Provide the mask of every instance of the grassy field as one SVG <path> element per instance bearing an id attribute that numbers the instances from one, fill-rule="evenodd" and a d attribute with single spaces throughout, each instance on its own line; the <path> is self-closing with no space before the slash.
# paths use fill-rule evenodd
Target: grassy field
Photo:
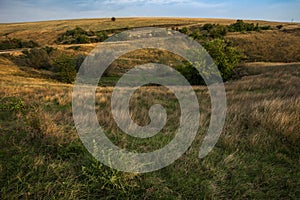
<path id="1" fill-rule="evenodd" d="M 288 38 L 283 31 L 275 30 L 257 33 L 232 33 L 227 36 L 250 57 L 255 61 L 270 61 L 241 63 L 236 70 L 237 78 L 225 83 L 228 105 L 225 126 L 218 143 L 209 155 L 203 159 L 198 159 L 198 153 L 210 120 L 210 100 L 206 86 L 193 86 L 198 98 L 201 114 L 198 133 L 192 145 L 184 155 L 171 165 L 158 171 L 145 174 L 122 173 L 105 166 L 98 162 L 90 155 L 82 144 L 76 132 L 72 116 L 72 84 L 64 84 L 53 79 L 50 72 L 16 65 L 8 56 L 0 56 L 0 191 L 1 199 L 299 199 L 300 192 L 300 64 L 297 56 L 299 36 L 292 24 L 287 26 Z M 163 147 L 174 137 L 173 133 L 178 127 L 178 103 L 175 96 L 164 87 L 149 86 L 138 89 L 130 101 L 134 105 L 141 105 L 132 109 L 133 119 L 142 125 L 149 123 L 148 110 L 149 106 L 159 103 L 165 106 L 168 116 L 168 121 L 162 132 L 148 140 L 137 140 L 122 133 L 113 120 L 110 110 L 110 101 L 113 87 L 98 87 L 96 94 L 96 110 L 99 122 L 105 129 L 107 135 L 116 145 L 132 151 L 147 152 Z M 209 22 L 230 23 L 235 20 L 183 19 L 139 19 L 117 19 L 118 24 L 111 24 L 110 19 L 100 19 L 27 23 L 23 24 L 0 24 L 1 34 L 12 32 L 9 35 L 26 39 L 35 39 L 41 43 L 50 45 L 56 37 L 53 33 L 58 34 L 65 30 L 78 25 L 85 28 L 106 29 L 137 26 L 160 25 L 167 26 L 177 24 L 187 26 Z M 282 38 L 282 43 L 288 42 L 286 47 L 278 47 L 278 52 L 274 55 L 274 49 L 257 51 L 251 50 L 264 48 L 259 44 L 267 38 L 275 45 L 278 37 Z M 92 49 L 94 44 L 82 45 L 82 53 Z M 134 65 L 133 58 L 123 59 L 127 66 Z M 275 26 L 284 23 L 264 22 Z M 61 45 L 56 47 L 67 50 L 68 46 Z M 279 59 L 275 55 L 285 55 Z M 271 43 L 267 41 L 263 44 Z"/>

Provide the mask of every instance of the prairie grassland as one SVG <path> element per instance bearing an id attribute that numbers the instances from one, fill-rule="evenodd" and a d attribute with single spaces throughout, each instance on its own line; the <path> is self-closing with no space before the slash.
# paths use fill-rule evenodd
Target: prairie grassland
<path id="1" fill-rule="evenodd" d="M 254 62 L 260 61 L 261 62 L 300 62 L 300 42 L 299 37 L 300 31 L 299 27 L 291 30 L 272 30 L 261 32 L 235 33 L 230 33 L 226 38 L 233 42 L 234 46 L 241 50 L 247 57 L 249 61 Z"/>
<path id="2" fill-rule="evenodd" d="M 198 160 L 198 152 L 209 123 L 210 111 L 210 99 L 206 87 L 202 86 L 193 87 L 198 97 L 201 114 L 199 131 L 191 147 L 181 158 L 171 165 L 158 171 L 142 175 L 118 172 L 95 161 L 85 149 L 77 136 L 72 117 L 72 85 L 63 84 L 44 78 L 44 71 L 27 71 L 16 66 L 6 58 L 0 58 L 0 84 L 1 104 L 0 117 L 0 157 L 0 177 L 1 199 L 12 199 L 16 198 L 29 199 L 114 199 L 118 198 L 133 199 L 240 199 L 250 198 L 259 199 L 297 199 L 300 195 L 300 91 L 299 87 L 300 77 L 300 63 L 247 63 L 236 72 L 242 77 L 226 83 L 228 103 L 226 123 L 219 141 L 211 153 L 202 160 Z M 162 147 L 172 139 L 178 126 L 178 117 L 180 113 L 175 96 L 165 87 L 145 87 L 138 89 L 131 100 L 131 116 L 140 126 L 149 123 L 148 110 L 151 105 L 159 103 L 165 107 L 168 115 L 166 127 L 155 137 L 145 140 L 134 139 L 122 133 L 113 120 L 110 110 L 111 87 L 99 87 L 96 94 L 96 107 L 99 123 L 105 130 L 108 137 L 117 145 L 126 149 L 141 152 L 148 152 Z"/>
<path id="3" fill-rule="evenodd" d="M 114 22 L 107 18 L 102 18 L 100 19 L 90 19 L 68 20 L 51 21 L 41 22 L 20 23 L 6 24 L 0 24 L 0 35 L 3 39 L 7 37 L 12 38 L 20 38 L 24 40 L 33 40 L 37 42 L 42 45 L 53 44 L 59 35 L 67 30 L 75 28 L 77 26 L 81 27 L 86 30 L 91 30 L 95 31 L 116 29 L 133 28 L 141 27 L 158 26 L 169 27 L 176 26 L 180 27 L 187 26 L 202 25 L 206 23 L 230 24 L 235 22 L 235 20 L 225 19 L 216 19 L 194 18 L 119 18 Z M 245 22 L 258 23 L 262 25 L 271 25 L 275 27 L 276 25 L 281 24 L 286 28 L 292 27 L 296 25 L 298 27 L 297 23 L 293 24 L 276 22 L 258 21 L 250 21 L 246 20 Z"/>

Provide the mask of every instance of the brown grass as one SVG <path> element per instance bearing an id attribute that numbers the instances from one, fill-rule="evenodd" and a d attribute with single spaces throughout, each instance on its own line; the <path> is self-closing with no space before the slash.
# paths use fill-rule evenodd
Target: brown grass
<path id="1" fill-rule="evenodd" d="M 7 37 L 12 38 L 18 38 L 26 40 L 30 39 L 36 41 L 42 45 L 49 44 L 53 44 L 59 35 L 69 29 L 73 29 L 77 26 L 82 27 L 83 29 L 96 31 L 103 30 L 117 29 L 124 28 L 144 27 L 153 26 L 163 26 L 167 27 L 178 26 L 180 27 L 185 26 L 189 26 L 202 25 L 208 23 L 230 24 L 236 21 L 232 19 L 217 19 L 195 18 L 120 18 L 113 22 L 109 19 L 100 18 L 102 19 L 89 19 L 67 20 L 52 21 L 40 22 L 20 23 L 6 24 L 0 24 L 0 35 L 3 39 Z M 258 23 L 262 25 L 271 25 L 274 27 L 279 24 L 283 24 L 287 28 L 294 25 L 290 25 L 287 23 L 272 22 L 262 21 L 253 21 L 245 20 L 248 22 Z"/>
<path id="2" fill-rule="evenodd" d="M 233 42 L 234 46 L 240 49 L 248 58 L 250 61 L 281 62 L 295 62 L 300 61 L 300 42 L 299 37 L 300 29 L 295 29 L 288 31 L 283 31 L 275 30 L 259 32 L 239 33 L 232 33 L 225 37 Z"/>

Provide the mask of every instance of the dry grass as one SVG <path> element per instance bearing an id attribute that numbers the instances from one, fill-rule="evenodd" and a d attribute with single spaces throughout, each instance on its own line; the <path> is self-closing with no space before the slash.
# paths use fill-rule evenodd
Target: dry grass
<path id="1" fill-rule="evenodd" d="M 26 40 L 30 39 L 36 41 L 42 45 L 49 44 L 53 44 L 59 35 L 69 29 L 73 29 L 77 26 L 82 27 L 83 29 L 96 31 L 103 30 L 107 30 L 125 28 L 147 27 L 150 26 L 163 26 L 167 27 L 178 26 L 180 27 L 185 26 L 189 26 L 202 25 L 208 23 L 230 24 L 235 22 L 235 20 L 227 19 L 217 19 L 195 18 L 120 18 L 113 22 L 109 19 L 89 19 L 50 21 L 42 22 L 19 23 L 9 24 L 0 24 L 0 35 L 3 39 L 7 36 L 11 38 L 20 38 Z M 270 25 L 275 26 L 279 24 L 283 24 L 286 28 L 291 27 L 296 25 L 293 24 L 291 25 L 287 23 L 272 22 L 262 21 L 250 21 L 246 20 L 246 22 L 257 23 L 264 25 Z"/>
<path id="2" fill-rule="evenodd" d="M 172 165 L 157 172 L 135 178 L 135 175 L 117 173 L 106 168 L 86 162 L 86 153 L 82 153 L 82 145 L 78 142 L 72 118 L 71 107 L 71 99 L 72 85 L 63 84 L 40 77 L 31 78 L 31 74 L 13 65 L 9 60 L 1 58 L 0 68 L 1 98 L 11 97 L 20 98 L 24 102 L 26 109 L 18 113 L 15 117 L 1 118 L 1 137 L 6 139 L 1 141 L 1 145 L 6 147 L 3 160 L 10 164 L 6 166 L 1 163 L 0 177 L 11 182 L 1 182 L 3 198 L 15 197 L 22 198 L 43 198 L 47 197 L 58 198 L 88 198 L 124 195 L 129 198 L 220 198 L 295 198 L 299 192 L 299 178 L 300 174 L 299 163 L 300 122 L 299 117 L 300 109 L 300 93 L 298 85 L 300 81 L 300 63 L 287 64 L 281 63 L 249 63 L 239 69 L 239 73 L 245 75 L 239 80 L 234 80 L 226 83 L 228 103 L 227 118 L 224 130 L 218 143 L 212 153 L 201 161 L 197 161 L 198 151 L 209 122 L 210 110 L 209 98 L 206 87 L 194 87 L 198 97 L 201 111 L 199 132 L 192 146 L 186 154 Z M 124 134 L 116 125 L 110 113 L 110 98 L 113 88 L 109 87 L 99 87 L 96 96 L 96 104 L 99 122 L 105 129 L 109 138 L 121 147 L 131 150 L 146 152 L 162 147 L 172 139 L 178 123 L 178 112 L 174 112 L 178 107 L 175 96 L 163 87 L 144 87 L 136 92 L 131 102 L 134 106 L 132 112 L 132 118 L 142 125 L 147 124 L 149 120 L 147 113 L 149 106 L 159 102 L 167 108 L 168 118 L 167 125 L 162 132 L 150 140 L 134 140 Z M 12 160 L 5 160 L 17 151 L 18 159 L 23 160 L 23 164 Z M 13 170 L 9 166 L 20 168 L 17 172 L 5 173 L 5 170 Z M 95 177 L 104 177 L 107 182 L 102 182 Z M 12 193 L 12 187 L 19 187 L 18 191 Z M 113 177 L 122 182 L 111 182 Z M 85 166 L 83 172 L 80 166 Z M 47 174 L 42 177 L 41 172 Z"/>
<path id="3" fill-rule="evenodd" d="M 300 42 L 299 37 L 300 29 L 294 29 L 287 31 L 283 31 L 275 30 L 259 32 L 239 33 L 233 33 L 225 37 L 233 42 L 234 46 L 241 50 L 248 58 L 250 61 L 279 62 L 295 62 L 300 61 Z"/>
<path id="4" fill-rule="evenodd" d="M 226 123 L 219 141 L 211 153 L 204 159 L 198 161 L 198 152 L 210 120 L 210 100 L 206 86 L 194 86 L 198 98 L 201 114 L 199 121 L 201 126 L 191 148 L 175 163 L 159 171 L 143 175 L 130 174 L 118 172 L 95 162 L 84 148 L 77 136 L 72 116 L 72 85 L 60 83 L 49 78 L 49 72 L 17 66 L 5 57 L 0 56 L 0 105 L 10 106 L 17 102 L 22 104 L 9 110 L 0 110 L 0 145 L 5 148 L 0 148 L 0 177 L 1 199 L 19 198 L 24 199 L 97 199 L 101 198 L 128 199 L 289 199 L 298 199 L 300 192 L 299 188 L 300 167 L 300 117 L 300 63 L 244 63 L 236 72 L 243 77 L 226 83 L 228 106 Z M 175 96 L 164 87 L 144 87 L 135 92 L 131 100 L 131 116 L 139 125 L 145 125 L 150 122 L 148 111 L 151 105 L 158 103 L 165 107 L 168 115 L 167 123 L 162 132 L 150 139 L 140 140 L 127 136 L 117 126 L 111 114 L 110 104 L 113 87 L 98 87 L 96 94 L 96 109 L 99 122 L 105 130 L 107 135 L 116 145 L 132 151 L 147 152 L 163 147 L 174 137 L 174 132 L 178 127 L 178 118 L 180 114 Z M 158 18 L 140 19 L 118 19 L 114 24 L 108 19 L 100 19 L 42 22 L 18 24 L 0 24 L 0 33 L 10 33 L 8 37 L 19 37 L 37 40 L 42 44 L 53 42 L 54 36 L 72 27 L 81 26 L 86 29 L 109 29 L 129 26 L 168 25 L 186 26 L 205 23 L 232 23 L 234 20 L 204 19 L 186 19 Z M 298 33 L 293 25 L 283 24 L 287 31 L 268 31 L 260 33 L 240 33 L 227 36 L 240 47 L 250 49 L 246 51 L 258 60 L 279 60 L 283 62 L 298 59 Z M 152 57 L 148 50 L 142 50 L 121 58 L 111 66 L 119 73 L 134 65 L 146 62 L 163 62 L 171 55 L 161 52 L 161 57 Z M 95 44 L 81 45 L 80 51 L 85 53 L 93 48 Z M 66 46 L 57 46 L 59 50 L 71 53 L 78 53 Z M 270 22 L 259 22 L 263 25 L 269 25 Z M 257 49 L 250 51 L 257 44 Z M 275 26 L 280 23 L 270 23 Z M 275 47 L 280 46 L 281 51 Z"/>

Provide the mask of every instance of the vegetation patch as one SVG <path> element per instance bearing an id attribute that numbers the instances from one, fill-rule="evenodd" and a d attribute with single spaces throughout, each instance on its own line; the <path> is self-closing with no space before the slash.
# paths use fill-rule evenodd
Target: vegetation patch
<path id="1" fill-rule="evenodd" d="M 91 30 L 87 31 L 79 27 L 74 28 L 76 29 L 68 30 L 57 38 L 56 43 L 61 44 L 79 44 L 94 43 L 101 42 L 105 41 L 108 37 L 107 33 L 104 31 L 100 31 L 96 32 Z"/>
<path id="2" fill-rule="evenodd" d="M 14 39 L 1 40 L 0 43 L 0 50 L 18 49 L 21 48 L 32 48 L 37 47 L 40 45 L 36 42 L 31 40 L 27 41 L 23 41 L 22 39 L 12 38 Z"/>
<path id="3" fill-rule="evenodd" d="M 181 28 L 183 29 L 179 29 L 180 32 L 188 35 L 194 39 L 199 40 L 203 40 L 213 38 L 211 39 L 222 38 L 227 35 L 228 32 L 247 32 L 254 31 L 259 32 L 262 30 L 270 30 L 272 26 L 259 26 L 258 22 L 256 25 L 253 23 L 247 23 L 242 20 L 238 20 L 234 23 L 229 25 L 224 25 L 208 23 L 203 25 L 204 26 L 197 27 L 199 26 L 194 27 L 192 26 L 188 28 L 186 27 Z"/>

